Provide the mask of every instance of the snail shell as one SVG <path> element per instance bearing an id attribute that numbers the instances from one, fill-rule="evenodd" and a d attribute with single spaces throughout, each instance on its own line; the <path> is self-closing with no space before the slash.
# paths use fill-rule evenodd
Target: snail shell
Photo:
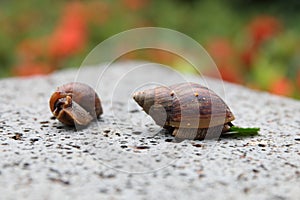
<path id="1" fill-rule="evenodd" d="M 49 102 L 50 109 L 53 114 L 58 120 L 67 125 L 72 126 L 76 125 L 81 126 L 85 126 L 89 124 L 93 120 L 99 117 L 103 112 L 101 105 L 101 102 L 96 92 L 89 86 L 85 84 L 77 82 L 72 82 L 61 86 L 57 88 L 57 89 L 52 95 Z"/>
<path id="2" fill-rule="evenodd" d="M 146 113 L 150 115 L 157 124 L 173 132 L 173 135 L 178 138 L 187 139 L 204 139 L 206 136 L 211 137 L 215 137 L 219 136 L 221 132 L 227 131 L 232 124 L 231 123 L 235 118 L 229 108 L 221 98 L 211 90 L 205 87 L 195 83 L 181 83 L 166 87 L 162 86 L 135 93 L 133 97 L 136 102 L 141 106 Z"/>

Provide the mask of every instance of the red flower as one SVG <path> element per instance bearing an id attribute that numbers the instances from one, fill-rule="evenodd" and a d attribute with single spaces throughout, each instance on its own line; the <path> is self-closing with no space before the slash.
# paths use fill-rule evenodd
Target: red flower
<path id="1" fill-rule="evenodd" d="M 222 38 L 218 38 L 220 39 L 215 39 L 211 42 L 208 44 L 207 49 L 209 53 L 215 62 L 217 66 L 223 80 L 236 83 L 241 83 L 243 82 L 239 67 L 236 64 L 236 54 L 235 50 L 229 40 Z M 216 76 L 218 75 L 214 75 L 212 76 Z"/>
<path id="2" fill-rule="evenodd" d="M 251 46 L 253 47 L 250 47 L 246 49 L 242 52 L 240 56 L 241 56 L 241 60 L 245 65 L 248 69 L 252 64 L 254 59 L 255 59 L 256 51 L 257 51 L 255 47 Z"/>
<path id="3" fill-rule="evenodd" d="M 279 20 L 274 17 L 270 16 L 259 16 L 252 20 L 248 26 L 248 29 L 250 33 L 250 38 L 240 56 L 240 58 L 243 64 L 249 69 L 251 66 L 259 49 L 261 44 L 268 39 L 269 39 L 277 34 L 278 34 L 281 29 L 282 25 Z"/>
<path id="4" fill-rule="evenodd" d="M 284 77 L 278 79 L 271 84 L 270 91 L 272 93 L 279 95 L 287 96 L 291 96 L 293 93 L 293 86 L 290 80 Z"/>
<path id="5" fill-rule="evenodd" d="M 249 30 L 252 38 L 256 44 L 259 44 L 264 41 L 268 39 L 277 34 L 280 30 L 282 26 L 282 25 L 279 20 L 274 17 L 270 16 L 260 16 L 256 18 L 249 24 Z"/>
<path id="6" fill-rule="evenodd" d="M 61 20 L 57 28 L 54 32 L 50 37 L 49 44 L 49 52 L 51 56 L 58 57 L 63 57 L 71 55 L 76 53 L 82 49 L 86 43 L 87 37 L 86 21 L 84 17 L 84 8 L 80 3 L 76 2 L 67 4 L 67 6 L 64 11 L 64 15 Z"/>
<path id="7" fill-rule="evenodd" d="M 221 38 L 219 39 L 215 39 L 207 45 L 207 50 L 212 57 L 215 61 L 216 62 L 222 62 L 227 61 L 233 58 L 235 53 L 233 48 L 229 41 L 226 39 Z"/>
<path id="8" fill-rule="evenodd" d="M 51 73 L 54 69 L 50 66 L 44 63 L 23 63 L 19 65 L 14 67 L 12 71 L 13 75 L 18 76 L 26 76 L 39 75 L 43 75 Z"/>
<path id="9" fill-rule="evenodd" d="M 45 52 L 47 48 L 47 46 L 46 39 L 45 41 L 42 37 L 41 39 L 34 39 L 36 40 L 30 39 L 26 39 L 20 42 L 17 47 L 17 53 L 21 60 L 27 60 L 25 61 L 34 60 L 45 56 Z"/>
<path id="10" fill-rule="evenodd" d="M 298 92 L 300 92 L 300 70 L 298 71 L 297 80 Z"/>
<path id="11" fill-rule="evenodd" d="M 240 72 L 241 71 L 238 71 L 236 67 L 233 65 L 226 64 L 224 63 L 223 65 L 219 65 L 218 68 L 221 74 L 221 76 L 223 80 L 235 83 L 242 83 L 243 81 L 242 77 L 243 77 Z"/>

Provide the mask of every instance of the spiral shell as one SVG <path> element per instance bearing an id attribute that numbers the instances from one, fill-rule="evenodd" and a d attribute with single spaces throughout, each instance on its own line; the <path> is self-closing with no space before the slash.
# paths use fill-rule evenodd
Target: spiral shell
<path id="1" fill-rule="evenodd" d="M 229 108 L 221 98 L 211 90 L 205 87 L 195 83 L 181 83 L 166 87 L 162 86 L 135 93 L 133 97 L 136 102 L 143 108 L 145 112 L 151 116 L 156 123 L 164 128 L 174 130 L 173 135 L 178 135 L 178 133 L 182 133 L 181 135 L 184 139 L 191 129 L 197 129 L 197 135 L 193 134 L 195 139 L 203 139 L 203 138 L 210 127 L 219 127 L 220 131 L 227 129 L 229 123 L 235 119 L 235 118 Z"/>
<path id="2" fill-rule="evenodd" d="M 89 86 L 85 84 L 77 82 L 73 82 L 66 84 L 59 87 L 57 89 L 52 95 L 49 102 L 50 109 L 53 114 L 58 120 L 67 125 L 72 126 L 76 125 L 81 126 L 85 126 L 89 124 L 92 120 L 98 118 L 103 112 L 100 100 L 96 92 Z"/>

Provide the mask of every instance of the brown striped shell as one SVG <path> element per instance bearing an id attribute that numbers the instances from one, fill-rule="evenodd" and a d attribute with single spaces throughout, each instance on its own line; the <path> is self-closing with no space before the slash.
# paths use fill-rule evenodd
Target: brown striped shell
<path id="1" fill-rule="evenodd" d="M 208 88 L 195 83 L 181 83 L 166 87 L 162 86 L 135 93 L 133 97 L 136 102 L 143 108 L 145 112 L 151 116 L 157 124 L 165 128 L 173 128 L 177 129 L 181 128 L 186 129 L 206 129 L 210 127 L 216 127 L 221 125 L 221 127 L 226 124 L 235 119 L 234 116 L 228 107 L 220 97 Z"/>
<path id="2" fill-rule="evenodd" d="M 58 120 L 67 125 L 73 126 L 76 125 L 81 126 L 85 126 L 89 124 L 92 120 L 97 118 L 103 113 L 100 100 L 96 92 L 89 86 L 85 84 L 77 82 L 72 82 L 61 86 L 57 88 L 57 89 L 52 95 L 49 102 L 50 109 L 53 114 Z"/>

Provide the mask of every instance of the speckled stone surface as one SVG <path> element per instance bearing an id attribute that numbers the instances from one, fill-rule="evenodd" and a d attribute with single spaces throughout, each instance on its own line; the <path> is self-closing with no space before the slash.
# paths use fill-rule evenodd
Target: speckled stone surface
<path id="1" fill-rule="evenodd" d="M 300 102 L 247 89 L 243 87 L 210 79 L 202 79 L 191 76 L 179 76 L 168 69 L 161 69 L 148 66 L 139 72 L 138 63 L 125 63 L 111 66 L 105 71 L 100 67 L 87 67 L 78 72 L 74 70 L 63 71 L 46 77 L 37 77 L 25 79 L 16 78 L 0 80 L 0 199 L 133 199 L 205 199 L 300 199 Z M 163 81 L 168 85 L 180 79 L 206 83 L 225 100 L 236 116 L 235 124 L 244 127 L 261 127 L 260 135 L 242 138 L 234 137 L 227 137 L 214 140 L 175 142 L 172 137 L 155 125 L 143 111 L 130 99 L 133 92 L 141 88 L 142 83 Z M 77 130 L 63 125 L 52 117 L 48 105 L 49 97 L 57 86 L 73 80 L 83 81 L 95 86 L 102 100 L 105 115 L 85 129 Z"/>

